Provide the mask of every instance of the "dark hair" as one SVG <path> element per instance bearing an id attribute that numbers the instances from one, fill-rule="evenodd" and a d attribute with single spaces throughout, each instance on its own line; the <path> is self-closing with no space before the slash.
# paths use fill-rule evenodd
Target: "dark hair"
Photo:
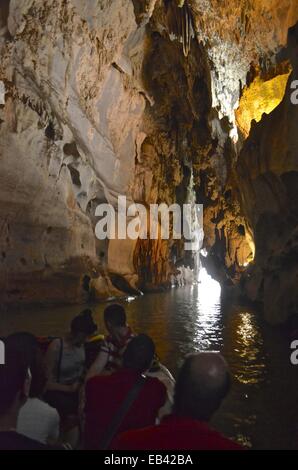
<path id="1" fill-rule="evenodd" d="M 223 399 L 229 391 L 230 385 L 230 375 L 227 369 L 225 379 L 215 384 L 211 384 L 206 381 L 203 376 L 201 377 L 192 370 L 193 358 L 195 356 L 190 356 L 185 361 L 179 372 L 175 387 L 174 400 L 174 405 L 173 409 L 175 413 L 182 416 L 186 416 L 203 421 L 209 421 L 214 412 L 218 409 Z"/>
<path id="2" fill-rule="evenodd" d="M 125 310 L 123 306 L 119 304 L 112 304 L 108 306 L 107 306 L 104 311 L 104 320 L 112 325 L 112 326 L 117 327 L 122 327 L 126 325 L 126 315 Z"/>
<path id="3" fill-rule="evenodd" d="M 26 363 L 30 365 L 33 361 L 35 356 L 36 351 L 38 348 L 38 342 L 36 337 L 32 334 L 28 332 L 19 332 L 11 334 L 7 337 L 6 342 L 14 351 L 17 351 L 23 355 Z"/>
<path id="4" fill-rule="evenodd" d="M 18 350 L 14 348 L 6 338 L 5 343 L 5 364 L 0 366 L 0 416 L 6 413 L 12 405 L 17 395 L 17 393 L 22 391 L 28 372 L 29 365 L 26 361 L 25 356 Z"/>
<path id="5" fill-rule="evenodd" d="M 11 335 L 7 338 L 7 342 L 13 350 L 22 355 L 24 358 L 25 363 L 27 363 L 31 373 L 32 377 L 30 391 L 30 397 L 34 398 L 36 397 L 40 397 L 44 390 L 46 383 L 46 376 L 44 363 L 42 359 L 42 353 L 39 347 L 37 339 L 33 334 L 25 332 L 19 332 Z"/>
<path id="6" fill-rule="evenodd" d="M 83 333 L 87 335 L 88 336 L 92 335 L 97 329 L 97 325 L 94 322 L 92 316 L 92 311 L 89 309 L 85 309 L 71 321 L 71 330 L 72 334 L 76 334 Z"/>
<path id="7" fill-rule="evenodd" d="M 155 351 L 155 346 L 153 340 L 148 336 L 144 334 L 141 334 L 131 339 L 131 340 L 127 346 L 123 356 L 123 366 L 127 368 L 133 369 L 142 372 L 149 368 L 151 364 L 154 357 Z"/>

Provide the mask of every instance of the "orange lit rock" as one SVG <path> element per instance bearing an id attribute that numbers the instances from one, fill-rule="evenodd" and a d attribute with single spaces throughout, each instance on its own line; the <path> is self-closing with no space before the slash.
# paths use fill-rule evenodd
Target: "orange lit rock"
<path id="1" fill-rule="evenodd" d="M 239 107 L 236 111 L 236 122 L 238 127 L 247 139 L 251 127 L 251 123 L 254 119 L 257 123 L 262 119 L 263 113 L 270 114 L 281 102 L 284 96 L 288 80 L 291 70 L 289 66 L 290 70 L 286 73 L 277 75 L 270 79 L 264 80 L 258 75 L 249 86 L 244 88 L 240 101 Z"/>

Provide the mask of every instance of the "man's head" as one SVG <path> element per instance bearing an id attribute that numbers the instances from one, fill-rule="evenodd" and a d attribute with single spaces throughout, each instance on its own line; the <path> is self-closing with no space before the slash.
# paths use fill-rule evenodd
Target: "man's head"
<path id="1" fill-rule="evenodd" d="M 31 380 L 31 376 L 28 363 L 25 356 L 19 350 L 15 349 L 9 338 L 5 342 L 5 364 L 0 366 L 0 419 L 5 416 L 13 415 L 17 415 L 20 408 L 26 401 L 29 395 Z"/>
<path id="2" fill-rule="evenodd" d="M 97 325 L 94 322 L 92 316 L 92 311 L 89 309 L 85 309 L 71 321 L 71 333 L 75 344 L 79 345 L 83 344 L 90 335 L 94 334 L 97 329 Z"/>
<path id="3" fill-rule="evenodd" d="M 106 327 L 110 334 L 112 334 L 116 332 L 120 329 L 126 326 L 126 315 L 125 310 L 123 306 L 119 304 L 112 304 L 105 308 L 104 313 L 104 319 Z"/>
<path id="4" fill-rule="evenodd" d="M 218 409 L 222 401 L 227 394 L 230 388 L 230 376 L 227 364 L 224 359 L 219 353 L 211 352 L 206 352 L 189 356 L 185 361 L 179 373 L 175 388 L 174 411 L 177 415 L 189 417 L 203 421 L 209 421 L 214 412 Z"/>
<path id="5" fill-rule="evenodd" d="M 150 337 L 144 334 L 141 334 L 131 339 L 124 353 L 123 358 L 123 366 L 127 368 L 135 370 L 141 372 L 143 372 L 149 368 L 153 360 L 155 352 L 155 347 L 154 343 Z"/>

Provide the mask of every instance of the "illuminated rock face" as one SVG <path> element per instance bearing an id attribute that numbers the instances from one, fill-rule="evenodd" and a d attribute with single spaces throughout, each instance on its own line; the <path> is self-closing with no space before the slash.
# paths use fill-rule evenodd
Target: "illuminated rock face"
<path id="1" fill-rule="evenodd" d="M 291 58 L 293 69 L 283 101 L 270 115 L 263 117 L 262 121 L 254 125 L 240 155 L 237 169 L 242 198 L 242 204 L 246 217 L 252 228 L 256 245 L 256 251 L 255 262 L 244 279 L 245 292 L 251 299 L 264 301 L 264 311 L 266 319 L 274 323 L 278 323 L 283 321 L 293 314 L 297 314 L 298 304 L 298 293 L 297 289 L 298 269 L 297 257 L 298 249 L 297 217 L 298 187 L 298 157 L 297 153 L 298 145 L 298 106 L 290 99 L 294 92 L 291 88 L 292 82 L 298 78 L 298 32 L 297 27 L 290 34 L 288 53 Z"/>
<path id="2" fill-rule="evenodd" d="M 188 0 L 193 9 L 198 40 L 208 45 L 208 53 L 213 63 L 212 77 L 213 87 L 213 105 L 219 108 L 223 115 L 229 115 L 232 121 L 233 115 L 233 110 L 237 108 L 239 96 L 239 84 L 242 88 L 246 83 L 247 74 L 252 64 L 258 65 L 260 60 L 266 68 L 274 60 L 274 57 L 279 48 L 287 43 L 288 28 L 294 25 L 298 21 L 297 0 L 270 0 L 256 0 L 252 1 L 242 0 Z"/>
<path id="3" fill-rule="evenodd" d="M 263 79 L 259 76 L 256 76 L 252 83 L 244 89 L 240 101 L 239 107 L 236 111 L 236 121 L 239 131 L 242 132 L 246 139 L 249 135 L 252 121 L 254 120 L 258 123 L 262 118 L 263 114 L 269 114 L 280 104 L 284 97 L 288 80 L 291 70 L 279 73 L 276 71 L 274 78 Z"/>
<path id="4" fill-rule="evenodd" d="M 286 44 L 288 28 L 298 20 L 294 0 L 268 2 L 259 0 L 252 5 L 246 1 L 189 0 L 184 2 L 156 0 L 55 0 L 49 3 L 39 0 L 5 0 L 0 7 L 0 48 L 1 52 L 0 79 L 0 209 L 2 225 L 0 233 L 1 295 L 3 302 L 81 302 L 91 293 L 97 299 L 120 294 L 122 289 L 150 289 L 167 285 L 178 264 L 193 264 L 191 255 L 183 251 L 183 243 L 164 240 L 131 242 L 116 240 L 109 244 L 95 238 L 95 207 L 102 202 L 115 203 L 118 195 L 125 195 L 131 200 L 144 203 L 185 203 L 192 178 L 198 201 L 205 204 L 205 243 L 214 261 L 214 276 L 234 282 L 240 278 L 244 265 L 253 257 L 255 228 L 247 203 L 243 211 L 240 202 L 246 187 L 239 177 L 236 166 L 240 144 L 235 145 L 237 135 L 234 111 L 238 106 L 241 93 L 252 65 L 265 74 L 267 63 L 274 62 L 278 50 Z M 173 14 L 179 8 L 180 19 L 187 13 L 187 21 L 176 28 L 173 24 Z"/>
<path id="5" fill-rule="evenodd" d="M 58 2 L 28 1 L 20 2 L 11 0 L 7 23 L 2 30 L 1 53 L 1 78 L 6 90 L 5 102 L 1 110 L 0 144 L 1 148 L 1 271 L 1 300 L 9 302 L 59 302 L 82 301 L 87 297 L 88 279 L 97 277 L 104 267 L 99 264 L 101 250 L 106 252 L 106 247 L 94 238 L 94 209 L 99 202 L 114 202 L 118 194 L 125 194 L 134 176 L 135 142 L 138 136 L 139 123 L 145 106 L 141 83 L 137 81 L 137 67 L 132 66 L 131 53 L 138 64 L 142 62 L 144 30 L 137 28 L 132 4 L 125 0 L 117 2 L 117 9 L 111 1 L 80 1 Z M 95 283 L 105 295 L 113 295 L 105 276 L 101 276 L 102 281 Z M 124 262 L 129 266 L 129 261 L 123 256 Z"/>

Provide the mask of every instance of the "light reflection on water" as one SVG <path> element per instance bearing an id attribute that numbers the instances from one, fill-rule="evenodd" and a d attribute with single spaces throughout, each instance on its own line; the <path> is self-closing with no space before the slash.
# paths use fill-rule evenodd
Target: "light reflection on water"
<path id="1" fill-rule="evenodd" d="M 279 334 L 272 336 L 271 331 L 260 325 L 259 317 L 255 313 L 235 307 L 223 308 L 220 301 L 220 292 L 206 280 L 200 284 L 182 288 L 176 288 L 166 292 L 142 296 L 130 302 L 124 302 L 130 324 L 136 332 L 146 332 L 155 340 L 157 351 L 162 361 L 176 374 L 185 356 L 195 351 L 210 350 L 221 351 L 229 364 L 233 378 L 233 385 L 230 393 L 213 420 L 213 425 L 229 436 L 248 445 L 258 448 L 291 448 L 293 444 L 294 414 L 297 407 L 296 392 L 298 385 L 293 388 L 293 376 L 295 372 L 287 362 L 287 348 Z M 0 336 L 15 331 L 26 330 L 41 335 L 62 335 L 71 320 L 83 307 L 77 306 L 5 313 L 0 315 Z M 92 305 L 94 318 L 103 332 L 103 312 L 105 304 Z M 284 402 L 284 388 L 288 390 L 289 408 Z M 264 330 L 268 339 L 264 340 Z"/>
<path id="2" fill-rule="evenodd" d="M 263 346 L 263 339 L 254 315 L 248 312 L 242 312 L 235 319 L 236 326 L 235 345 L 234 351 L 239 358 L 237 370 L 234 373 L 235 378 L 240 382 L 246 384 L 256 384 L 265 379 L 266 369 L 264 358 L 260 356 Z"/>
<path id="3" fill-rule="evenodd" d="M 204 268 L 200 270 L 199 283 L 196 288 L 192 299 L 196 301 L 197 317 L 195 321 L 195 333 L 194 342 L 196 345 L 196 350 L 211 350 L 218 351 L 221 349 L 222 341 L 222 330 L 221 307 L 221 285 L 210 277 Z"/>

